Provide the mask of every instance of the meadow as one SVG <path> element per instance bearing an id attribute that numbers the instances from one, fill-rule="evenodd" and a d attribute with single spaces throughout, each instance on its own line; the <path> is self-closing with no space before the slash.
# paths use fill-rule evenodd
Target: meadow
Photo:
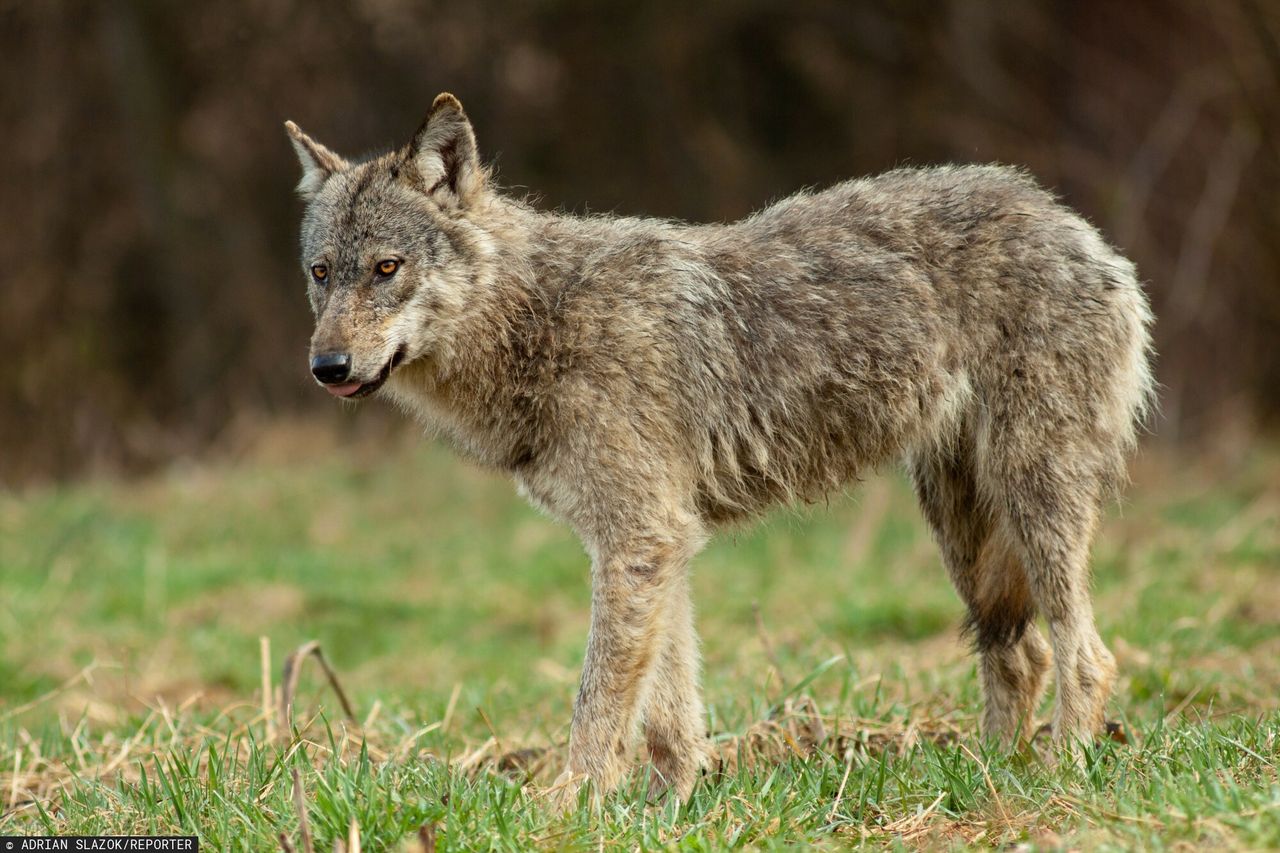
<path id="1" fill-rule="evenodd" d="M 588 561 L 571 533 L 527 507 L 503 478 L 467 467 L 430 442 L 359 434 L 319 435 L 286 433 L 255 451 L 126 483 L 103 479 L 0 498 L 0 834 L 196 834 L 206 850 L 305 849 L 307 834 L 317 849 L 724 849 L 850 848 L 1163 849 L 1280 848 L 1280 451 L 1267 447 L 1184 456 L 1143 453 L 1124 503 L 1112 508 L 1094 552 L 1096 613 L 1122 672 L 1111 710 L 1128 743 L 1105 739 L 1078 764 L 1057 761 L 1043 743 L 1009 754 L 976 736 L 979 692 L 957 602 L 902 474 L 887 470 L 825 504 L 777 514 L 758 527 L 721 535 L 694 563 L 694 583 L 715 759 L 688 803 L 647 802 L 638 782 L 564 815 L 552 810 L 541 792 L 560 767 L 588 620 Z M 315 660 L 302 661 L 289 719 L 280 720 L 283 660 L 315 639 L 351 703 L 351 720 Z"/>

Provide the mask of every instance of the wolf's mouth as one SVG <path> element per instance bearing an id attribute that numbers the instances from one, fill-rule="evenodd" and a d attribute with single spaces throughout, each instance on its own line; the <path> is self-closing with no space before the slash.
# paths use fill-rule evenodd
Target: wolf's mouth
<path id="1" fill-rule="evenodd" d="M 404 360 L 406 353 L 406 347 L 402 344 L 392 357 L 381 369 L 378 374 L 373 380 L 362 383 L 352 383 L 340 385 L 326 385 L 324 389 L 331 394 L 346 399 L 359 399 L 367 397 L 377 392 L 387 380 L 391 374 Z"/>

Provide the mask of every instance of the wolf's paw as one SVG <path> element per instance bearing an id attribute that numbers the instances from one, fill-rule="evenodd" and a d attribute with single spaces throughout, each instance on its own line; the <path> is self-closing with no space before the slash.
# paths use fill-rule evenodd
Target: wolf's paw
<path id="1" fill-rule="evenodd" d="M 644 769 L 645 780 L 644 799 L 648 805 L 660 805 L 672 800 L 683 802 L 689 798 L 696 778 L 690 774 L 674 772 L 669 768 L 665 771 L 656 766 L 650 765 Z"/>
<path id="2" fill-rule="evenodd" d="M 589 778 L 584 774 L 576 773 L 570 769 L 565 769 L 553 783 L 544 790 L 543 795 L 553 811 L 560 813 L 566 813 L 574 810 L 578 807 L 580 791 Z"/>
<path id="3" fill-rule="evenodd" d="M 1090 737 L 1083 736 L 1075 737 L 1068 736 L 1060 737 L 1055 735 L 1050 724 L 1046 724 L 1039 729 L 1031 740 L 1031 744 L 1036 753 L 1050 766 L 1057 767 L 1073 764 L 1082 770 L 1086 767 L 1085 757 L 1086 745 L 1091 743 L 1093 747 L 1100 747 L 1108 741 L 1127 746 L 1130 742 L 1128 734 L 1121 723 L 1114 721 L 1105 721 L 1101 728 Z"/>
<path id="4" fill-rule="evenodd" d="M 650 805 L 672 799 L 682 803 L 688 800 L 698 779 L 702 773 L 706 763 L 700 756 L 686 757 L 682 760 L 676 760 L 674 755 L 668 753 L 654 756 L 655 760 L 645 767 L 645 798 Z"/>

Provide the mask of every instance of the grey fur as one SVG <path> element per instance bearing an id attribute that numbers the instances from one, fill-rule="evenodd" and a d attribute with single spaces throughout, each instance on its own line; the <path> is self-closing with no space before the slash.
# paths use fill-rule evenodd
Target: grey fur
<path id="1" fill-rule="evenodd" d="M 1056 737 L 1065 742 L 1091 737 L 1100 726 L 1115 667 L 1093 626 L 1086 559 L 1103 502 L 1125 479 L 1125 457 L 1152 396 L 1149 307 L 1130 263 L 1022 171 L 996 165 L 903 169 L 786 199 L 740 222 L 724 225 L 544 213 L 497 192 L 476 158 L 474 136 L 457 99 L 442 94 L 411 145 L 366 163 L 349 165 L 290 126 L 304 169 L 303 267 L 326 263 L 330 283 L 309 288 L 317 322 L 312 351 L 351 351 L 358 381 L 371 382 L 392 367 L 384 392 L 475 461 L 510 473 L 525 496 L 578 531 L 594 561 L 592 625 L 562 790 L 571 792 L 581 777 L 609 789 L 622 775 L 632 727 L 642 724 L 656 778 L 687 796 L 706 748 L 686 566 L 712 530 L 790 501 L 819 499 L 885 462 L 905 459 L 952 579 L 967 604 L 980 653 L 987 734 L 1007 740 L 1029 731 L 1050 657 L 1032 618 L 1047 617 L 1057 669 Z M 393 280 L 377 281 L 373 265 L 388 254 L 404 260 Z"/>

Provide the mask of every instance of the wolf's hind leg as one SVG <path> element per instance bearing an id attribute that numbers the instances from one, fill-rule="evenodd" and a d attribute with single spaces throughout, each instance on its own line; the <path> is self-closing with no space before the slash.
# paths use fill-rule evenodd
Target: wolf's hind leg
<path id="1" fill-rule="evenodd" d="M 1053 728 L 1055 740 L 1068 743 L 1092 741 L 1103 729 L 1105 706 L 1116 678 L 1116 663 L 1097 633 L 1090 598 L 1088 560 L 1103 488 L 1099 478 L 1089 474 L 1089 452 L 1059 445 L 1053 454 L 1043 451 L 1043 442 L 1031 442 L 992 458 L 999 461 L 998 493 L 1003 495 L 1009 525 L 1015 537 L 1036 607 L 1047 618 L 1055 665 L 1056 699 Z"/>
<path id="2" fill-rule="evenodd" d="M 996 524 L 978 492 L 970 455 L 965 447 L 957 445 L 921 454 L 912 460 L 911 473 L 919 501 L 941 551 L 946 568 L 968 610 L 967 629 L 973 636 L 980 659 L 979 666 L 984 703 L 982 730 L 986 736 L 1008 744 L 1016 738 L 1027 739 L 1034 735 L 1033 716 L 1040 700 L 1050 662 L 1047 646 L 1033 623 L 1036 613 L 1030 593 L 1027 576 L 1006 534 Z"/>
<path id="3" fill-rule="evenodd" d="M 967 627 L 980 654 L 980 672 L 985 703 L 983 721 L 983 732 L 1006 742 L 1029 739 L 1035 734 L 1034 715 L 1042 695 L 1051 661 L 1050 649 L 1034 622 L 1036 612 L 1025 570 L 1008 536 L 998 527 L 993 529 L 979 555 L 976 567 L 976 591 L 971 603 Z"/>

